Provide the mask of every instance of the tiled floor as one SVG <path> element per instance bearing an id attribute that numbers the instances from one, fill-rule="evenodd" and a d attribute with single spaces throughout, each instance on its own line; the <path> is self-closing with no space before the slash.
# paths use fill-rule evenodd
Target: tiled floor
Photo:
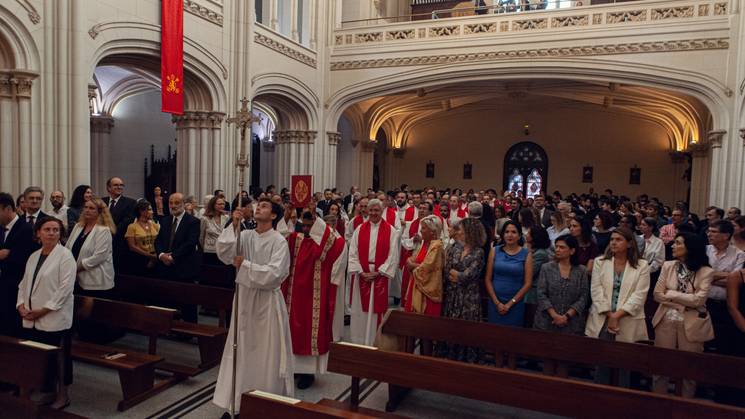
<path id="1" fill-rule="evenodd" d="M 118 375 L 114 371 L 76 362 L 74 368 L 74 382 L 70 389 L 72 404 L 66 411 L 92 418 L 180 418 L 199 419 L 206 418 L 217 419 L 225 412 L 211 402 L 218 371 L 217 367 L 176 385 L 124 412 L 117 412 L 116 406 L 121 397 Z M 396 413 L 416 418 L 455 418 L 466 417 L 470 419 L 491 418 L 551 418 L 543 414 L 468 400 L 458 397 L 414 390 L 401 404 Z M 307 401 L 316 402 L 323 398 L 345 400 L 349 395 L 348 390 L 350 383 L 349 377 L 332 374 L 317 377 L 313 386 L 306 390 L 296 390 L 295 397 Z M 197 345 L 161 339 L 158 344 L 158 352 L 172 362 L 196 364 L 198 360 Z M 362 405 L 383 411 L 387 400 L 387 384 L 363 380 Z M 130 334 L 115 343 L 124 347 L 144 349 L 148 346 L 145 337 Z"/>

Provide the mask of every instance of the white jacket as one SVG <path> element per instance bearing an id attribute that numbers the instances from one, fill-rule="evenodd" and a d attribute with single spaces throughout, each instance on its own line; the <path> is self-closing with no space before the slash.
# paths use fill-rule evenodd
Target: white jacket
<path id="1" fill-rule="evenodd" d="M 70 251 L 59 243 L 48 256 L 37 275 L 33 289 L 31 287 L 33 276 L 41 254 L 41 249 L 33 253 L 28 259 L 23 279 L 19 285 L 16 308 L 22 305 L 27 309 L 35 309 L 47 308 L 53 311 L 34 321 L 23 320 L 23 328 L 35 328 L 39 330 L 51 332 L 70 329 L 72 325 L 74 301 L 73 294 L 76 270 L 76 263 Z"/>
<path id="2" fill-rule="evenodd" d="M 114 287 L 114 274 L 112 243 L 112 235 L 110 230 L 106 226 L 96 225 L 90 232 L 81 249 L 76 263 L 84 269 L 77 274 L 80 287 L 86 290 L 107 290 Z M 80 224 L 76 224 L 67 242 L 66 247 L 71 250 L 78 236 L 83 232 L 84 226 Z"/>

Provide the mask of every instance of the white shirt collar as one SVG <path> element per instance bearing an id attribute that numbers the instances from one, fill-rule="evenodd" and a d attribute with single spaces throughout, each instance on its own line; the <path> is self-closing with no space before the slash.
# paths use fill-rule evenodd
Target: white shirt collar
<path id="1" fill-rule="evenodd" d="M 33 216 L 35 221 L 38 220 L 39 214 L 41 213 L 41 209 L 40 209 L 35 212 L 36 213 L 31 214 L 27 212 L 25 214 L 25 218 L 28 219 L 28 217 Z"/>
<path id="2" fill-rule="evenodd" d="M 186 213 L 184 210 L 180 215 L 176 216 L 174 216 L 176 219 L 176 223 L 179 224 L 180 224 L 183 218 Z"/>
<path id="3" fill-rule="evenodd" d="M 7 236 L 15 224 L 19 219 L 18 215 L 15 215 L 13 219 L 5 226 L 6 230 L 6 238 L 7 240 Z"/>

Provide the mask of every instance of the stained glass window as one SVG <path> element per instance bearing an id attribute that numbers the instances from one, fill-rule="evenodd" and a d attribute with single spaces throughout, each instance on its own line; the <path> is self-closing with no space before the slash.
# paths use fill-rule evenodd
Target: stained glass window
<path id="1" fill-rule="evenodd" d="M 515 169 L 512 174 L 510 178 L 510 185 L 509 190 L 517 194 L 523 192 L 524 179 L 517 169 Z"/>
<path id="2" fill-rule="evenodd" d="M 528 177 L 527 192 L 527 197 L 531 198 L 541 193 L 542 187 L 542 178 L 537 169 L 533 169 Z"/>

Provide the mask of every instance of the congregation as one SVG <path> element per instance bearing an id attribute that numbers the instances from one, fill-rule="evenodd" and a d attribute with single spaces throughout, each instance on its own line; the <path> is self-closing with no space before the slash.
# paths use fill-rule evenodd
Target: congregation
<path id="1" fill-rule="evenodd" d="M 315 193 L 307 206 L 295 209 L 288 188 L 240 192 L 230 203 L 222 189 L 201 199 L 155 188 L 151 201 L 125 196 L 125 182 L 116 176 L 107 181 L 105 194 L 83 184 L 74 189 L 66 205 L 64 191 L 52 191 L 47 212 L 42 211 L 45 191 L 31 185 L 18 198 L 0 192 L 0 333 L 62 347 L 64 355 L 58 372 L 50 372 L 48 391 L 52 408 L 62 409 L 71 403 L 67 390 L 74 377 L 69 349 L 73 338 L 88 341 L 112 341 L 122 334 L 73 322 L 74 295 L 114 299 L 115 275 L 123 274 L 190 283 L 198 282 L 202 266 L 234 266 L 239 312 L 233 312 L 214 399 L 218 406 L 229 409 L 234 356 L 238 364 L 236 406 L 243 390 L 258 389 L 286 395 L 313 385 L 314 375 L 327 372 L 329 345 L 341 339 L 344 324 L 350 324 L 350 342 L 375 346 L 380 325 L 389 309 L 629 343 L 639 342 L 679 350 L 745 357 L 745 218 L 739 208 L 707 208 L 703 218 L 689 211 L 686 202 L 664 203 L 645 194 L 633 198 L 615 195 L 613 191 L 525 196 L 507 191 L 399 187 L 392 191 L 360 191 L 354 186 L 347 195 L 331 188 Z M 501 365 L 503 360 L 476 348 L 442 342 L 422 344 L 420 353 L 463 362 Z M 198 322 L 197 305 L 176 306 L 184 322 Z M 715 389 L 715 401 L 742 404 L 741 395 Z M 655 375 L 651 388 L 658 393 L 668 392 L 668 378 Z M 590 373 L 597 383 L 608 383 L 611 372 L 600 367 Z M 700 396 L 695 381 L 684 380 L 683 397 Z M 239 353 L 233 353 L 232 342 L 236 327 L 248 332 L 237 337 Z M 631 386 L 629 375 L 621 371 L 621 385 Z M 266 373 L 240 374 L 248 370 Z"/>

